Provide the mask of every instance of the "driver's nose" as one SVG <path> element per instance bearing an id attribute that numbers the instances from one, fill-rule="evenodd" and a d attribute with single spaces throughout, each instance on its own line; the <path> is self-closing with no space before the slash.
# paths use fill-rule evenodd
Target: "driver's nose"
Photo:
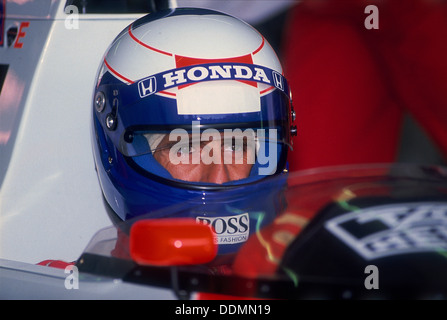
<path id="1" fill-rule="evenodd" d="M 202 164 L 203 168 L 203 180 L 202 182 L 221 184 L 226 182 L 231 181 L 230 173 L 228 169 L 228 165 L 224 164 L 222 159 L 222 161 L 218 163 L 213 163 L 206 165 Z"/>

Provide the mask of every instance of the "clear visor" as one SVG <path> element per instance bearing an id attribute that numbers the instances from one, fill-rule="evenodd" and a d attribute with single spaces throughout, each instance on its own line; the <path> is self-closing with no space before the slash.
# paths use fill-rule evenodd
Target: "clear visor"
<path id="1" fill-rule="evenodd" d="M 266 141 L 262 142 L 254 130 L 251 129 L 244 132 L 234 132 L 230 131 L 224 132 L 215 131 L 211 132 L 205 132 L 201 134 L 188 134 L 181 131 L 174 131 L 169 134 L 150 134 L 146 135 L 150 146 L 152 155 L 160 162 L 166 159 L 173 164 L 198 164 L 202 163 L 208 165 L 213 163 L 218 164 L 255 164 L 256 154 L 259 150 L 260 144 Z"/>
<path id="2" fill-rule="evenodd" d="M 189 131 L 178 128 L 164 133 L 144 132 L 134 133 L 131 139 L 123 140 L 122 149 L 125 155 L 133 158 L 136 163 L 146 171 L 160 176 L 193 182 L 215 183 L 220 184 L 243 179 L 250 177 L 272 175 L 278 171 L 278 165 L 284 158 L 285 150 L 289 147 L 282 131 L 276 128 L 260 129 L 249 128 L 243 129 L 225 129 L 219 130 L 211 128 L 203 130 Z M 164 175 L 166 169 L 170 176 Z"/>
<path id="3" fill-rule="evenodd" d="M 172 155 L 179 153 L 193 155 L 214 150 L 220 149 L 224 152 L 232 152 L 238 154 L 243 151 L 246 153 L 257 152 L 261 149 L 263 145 L 273 143 L 288 146 L 288 139 L 284 137 L 280 129 L 273 128 L 259 129 L 252 128 L 240 129 L 226 129 L 220 130 L 209 128 L 202 131 L 198 130 L 191 132 L 181 128 L 177 128 L 170 131 L 163 132 L 143 131 L 135 131 L 125 133 L 120 141 L 119 149 L 122 154 L 128 157 L 134 157 L 146 154 L 150 154 L 154 155 L 158 152 L 168 152 Z"/>

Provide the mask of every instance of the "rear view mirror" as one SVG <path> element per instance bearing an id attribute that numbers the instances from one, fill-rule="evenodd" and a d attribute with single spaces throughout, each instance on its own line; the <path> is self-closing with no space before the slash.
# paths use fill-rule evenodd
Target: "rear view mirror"
<path id="1" fill-rule="evenodd" d="M 131 229 L 129 246 L 132 259 L 139 264 L 145 265 L 166 266 L 188 265 L 195 264 L 203 264 L 212 261 L 215 257 L 217 253 L 217 247 L 211 227 L 206 225 L 197 223 L 194 219 L 188 218 L 171 218 L 169 219 L 141 220 L 134 223 Z"/>

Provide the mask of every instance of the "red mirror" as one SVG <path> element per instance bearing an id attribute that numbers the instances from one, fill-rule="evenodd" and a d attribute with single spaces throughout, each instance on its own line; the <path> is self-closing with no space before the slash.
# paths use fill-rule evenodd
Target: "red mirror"
<path id="1" fill-rule="evenodd" d="M 212 261 L 215 257 L 217 253 L 217 244 L 215 243 L 214 234 L 210 226 L 197 223 L 194 219 L 188 218 L 173 218 L 169 219 L 142 220 L 133 224 L 130 233 L 130 253 L 133 260 L 138 263 L 144 265 L 168 266 L 179 265 L 202 264 Z"/>

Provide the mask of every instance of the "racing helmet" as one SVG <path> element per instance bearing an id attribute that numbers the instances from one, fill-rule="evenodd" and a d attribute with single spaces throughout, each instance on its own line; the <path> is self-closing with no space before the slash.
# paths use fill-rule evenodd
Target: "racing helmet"
<path id="1" fill-rule="evenodd" d="M 266 208 L 282 206 L 270 191 L 264 195 L 258 183 L 270 177 L 285 174 L 287 150 L 291 142 L 291 105 L 290 92 L 277 55 L 262 35 L 249 25 L 230 15 L 206 9 L 188 8 L 175 8 L 151 13 L 137 20 L 124 29 L 108 47 L 98 71 L 93 98 L 93 121 L 92 130 L 94 158 L 102 192 L 109 207 L 122 221 L 137 217 L 159 217 L 163 208 L 186 202 L 192 207 L 177 215 L 190 216 L 213 225 L 216 232 L 221 234 L 224 242 L 238 243 L 244 240 L 231 241 L 223 237 L 242 233 L 246 234 L 273 220 L 272 214 L 265 214 Z M 163 142 L 177 134 L 170 146 L 182 150 L 177 144 L 185 136 L 192 139 L 189 144 L 222 136 L 234 142 L 239 136 L 244 141 L 241 148 L 250 148 L 253 155 L 249 172 L 243 178 L 222 183 L 182 179 L 174 176 L 158 161 L 156 154 L 166 146 Z"/>

